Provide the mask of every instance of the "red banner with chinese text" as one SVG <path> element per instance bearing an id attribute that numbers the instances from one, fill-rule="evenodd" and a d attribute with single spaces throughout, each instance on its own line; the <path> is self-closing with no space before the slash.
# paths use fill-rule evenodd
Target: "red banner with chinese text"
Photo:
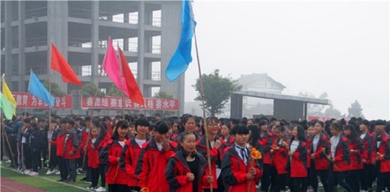
<path id="1" fill-rule="evenodd" d="M 31 94 L 27 92 L 13 92 L 13 95 L 17 103 L 17 108 L 26 108 L 43 109 L 47 109 L 50 107 L 49 106 L 39 99 Z M 73 109 L 72 104 L 73 106 L 72 99 L 72 95 L 63 95 L 65 96 L 55 97 L 54 107 L 52 108 L 57 109 Z"/>
<path id="2" fill-rule="evenodd" d="M 81 108 L 86 109 L 122 109 L 123 104 L 125 109 L 146 110 L 166 110 L 175 111 L 179 110 L 179 103 L 177 99 L 150 98 L 145 98 L 145 100 L 144 105 L 140 105 L 136 103 L 130 102 L 132 101 L 128 98 L 124 98 L 124 101 L 122 101 L 122 97 L 104 96 L 106 97 L 92 97 L 84 98 L 83 96 L 81 103 Z"/>

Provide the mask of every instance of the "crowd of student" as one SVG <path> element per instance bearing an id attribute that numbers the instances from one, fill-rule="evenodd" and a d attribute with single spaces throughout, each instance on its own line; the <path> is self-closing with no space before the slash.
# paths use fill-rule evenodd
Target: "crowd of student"
<path id="1" fill-rule="evenodd" d="M 59 173 L 59 182 L 75 184 L 78 172 L 85 171 L 87 176 L 81 180 L 91 183 L 89 190 L 118 192 L 139 191 L 163 192 L 172 191 L 189 191 L 198 192 L 205 191 L 228 192 L 257 191 L 255 190 L 277 192 L 290 190 L 292 192 L 318 191 L 320 181 L 325 192 L 337 191 L 337 185 L 349 192 L 372 191 L 373 185 L 376 184 L 376 192 L 390 190 L 390 123 L 383 120 L 370 121 L 359 118 L 352 118 L 348 121 L 333 119 L 325 122 L 317 121 L 290 121 L 263 118 L 251 119 L 220 119 L 212 117 L 206 119 L 207 126 L 203 128 L 201 118 L 186 114 L 179 118 L 175 117 L 162 120 L 159 115 L 155 118 L 133 117 L 126 115 L 124 119 L 118 116 L 113 119 L 106 117 L 80 117 L 52 118 L 51 123 L 26 115 L 22 118 L 15 118 L 10 122 L 2 122 L 7 143 L 5 147 L 13 167 L 32 176 L 38 176 L 38 169 L 47 166 L 47 174 Z M 261 155 L 255 159 L 252 154 L 258 150 Z"/>

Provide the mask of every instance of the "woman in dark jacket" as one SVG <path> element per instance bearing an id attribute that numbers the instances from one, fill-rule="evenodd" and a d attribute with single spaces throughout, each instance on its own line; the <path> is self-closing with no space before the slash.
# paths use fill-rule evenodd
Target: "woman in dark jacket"
<path id="1" fill-rule="evenodd" d="M 185 192 L 189 191 L 198 192 L 202 192 L 203 190 L 202 185 L 213 182 L 213 177 L 205 175 L 205 169 L 207 169 L 207 163 L 205 159 L 202 154 L 196 152 L 196 143 L 195 145 L 196 138 L 195 134 L 190 132 L 185 132 L 181 134 L 179 144 L 179 150 L 169 160 L 168 164 L 166 168 L 165 174 L 170 187 L 170 192 Z"/>

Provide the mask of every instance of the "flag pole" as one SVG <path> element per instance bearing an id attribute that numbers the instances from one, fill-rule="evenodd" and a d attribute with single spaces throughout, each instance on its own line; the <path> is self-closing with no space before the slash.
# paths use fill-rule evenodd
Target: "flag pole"
<path id="1" fill-rule="evenodd" d="M 97 85 L 97 90 L 95 91 L 94 98 L 96 98 L 99 91 L 99 85 L 103 71 L 102 65 L 101 64 L 100 70 L 97 83 L 96 87 Z M 94 108 L 91 108 L 91 119 L 93 118 L 93 114 Z M 99 66 L 99 64 L 97 64 L 98 66 Z"/>
<path id="2" fill-rule="evenodd" d="M 120 63 L 122 62 L 120 56 L 119 58 L 120 62 L 118 62 L 119 67 L 120 71 L 120 83 L 121 81 L 122 90 L 124 90 L 123 79 L 122 80 L 123 75 L 123 71 L 122 66 Z M 121 94 L 122 100 L 121 98 L 122 102 L 122 120 L 125 120 L 124 115 L 124 94 L 123 93 Z M 117 44 L 118 50 L 119 51 L 120 47 L 119 49 L 119 44 Z"/>
<path id="3" fill-rule="evenodd" d="M 9 159 L 13 158 L 12 159 L 12 161 L 15 168 L 17 168 L 16 163 L 14 157 L 13 151 L 12 151 L 8 137 L 8 135 L 6 133 L 5 127 L 2 127 L 4 132 L 3 135 L 5 139 L 4 138 L 3 142 L 4 144 L 4 140 L 6 141 L 9 149 L 10 154 L 8 155 L 12 157 L 10 158 Z M 0 86 L 1 86 L 1 92 L 3 92 L 3 82 L 2 82 Z M 2 119 L 3 117 L 3 113 L 0 112 L 1 114 Z M 5 145 L 3 145 L 3 148 L 5 148 Z M 3 79 L 1 80 L 3 81 Z"/>
<path id="4" fill-rule="evenodd" d="M 195 46 L 197 60 L 199 76 L 200 90 L 201 100 L 202 104 L 203 118 L 203 126 L 205 130 L 207 157 L 208 168 L 209 170 L 210 176 L 212 176 L 212 171 L 211 162 L 210 151 L 209 138 L 207 128 L 208 130 L 206 116 L 204 89 L 203 80 L 201 69 L 201 67 L 199 53 L 198 49 L 197 40 L 195 29 L 194 21 L 192 17 L 193 17 L 193 9 L 191 4 L 190 3 L 191 15 L 191 19 L 194 36 Z M 210 183 L 210 192 L 213 192 L 213 183 Z"/>

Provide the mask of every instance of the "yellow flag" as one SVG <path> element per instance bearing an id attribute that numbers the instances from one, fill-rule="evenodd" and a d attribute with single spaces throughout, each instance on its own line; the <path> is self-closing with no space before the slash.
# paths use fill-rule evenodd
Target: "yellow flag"
<path id="1" fill-rule="evenodd" d="M 15 108 L 16 110 L 17 104 L 14 98 L 12 93 L 7 85 L 4 77 L 2 77 L 3 87 L 3 94 L 7 99 Z M 15 109 L 14 114 L 16 111 Z"/>

